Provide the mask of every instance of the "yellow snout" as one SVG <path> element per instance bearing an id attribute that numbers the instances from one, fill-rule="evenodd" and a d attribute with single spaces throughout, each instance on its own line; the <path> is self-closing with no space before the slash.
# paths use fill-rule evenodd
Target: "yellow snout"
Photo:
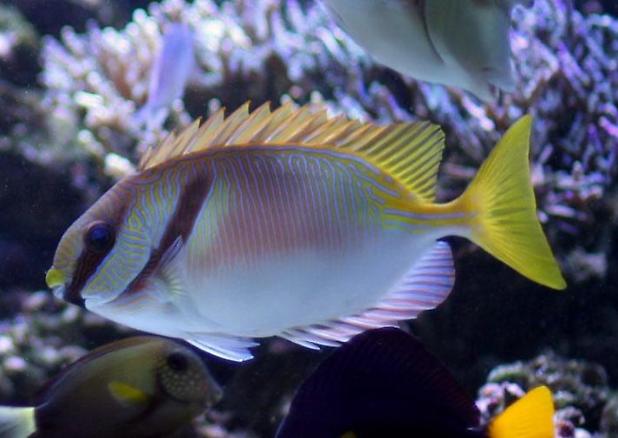
<path id="1" fill-rule="evenodd" d="M 47 271 L 45 280 L 47 285 L 51 290 L 57 287 L 65 285 L 65 276 L 63 272 L 54 268 L 52 268 Z"/>

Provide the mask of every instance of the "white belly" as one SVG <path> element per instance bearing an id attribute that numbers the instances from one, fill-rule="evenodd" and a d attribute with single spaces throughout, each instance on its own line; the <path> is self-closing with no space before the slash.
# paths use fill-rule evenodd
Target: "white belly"
<path id="1" fill-rule="evenodd" d="M 193 324 L 199 331 L 249 337 L 263 337 L 276 335 L 286 329 L 320 323 L 360 312 L 375 305 L 384 295 L 405 273 L 423 253 L 433 245 L 435 238 L 428 236 L 414 237 L 406 233 L 393 231 L 379 238 L 378 242 L 367 242 L 340 254 L 305 250 L 301 252 L 265 257 L 250 268 L 241 266 L 197 276 L 189 281 L 189 294 L 192 299 L 191 306 L 197 310 Z"/>

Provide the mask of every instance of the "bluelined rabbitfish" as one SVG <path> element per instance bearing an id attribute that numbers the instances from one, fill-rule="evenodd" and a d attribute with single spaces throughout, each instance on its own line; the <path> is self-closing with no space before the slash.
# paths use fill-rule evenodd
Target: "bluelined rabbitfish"
<path id="1" fill-rule="evenodd" d="M 385 328 L 368 331 L 356 336 L 326 359 L 300 387 L 293 398 L 288 414 L 279 428 L 276 438 L 303 438 L 326 437 L 357 438 L 408 437 L 454 438 L 554 438 L 553 412 L 554 408 L 550 390 L 543 386 L 535 388 L 490 421 L 487 426 L 481 425 L 480 414 L 474 402 L 445 366 L 424 347 L 419 340 L 396 328 Z"/>
<path id="2" fill-rule="evenodd" d="M 483 100 L 491 100 L 495 88 L 509 92 L 514 89 L 510 56 L 510 12 L 515 3 L 530 5 L 533 0 L 493 0 L 489 1 L 463 0 L 324 0 L 343 28 L 378 61 L 395 70 L 421 80 L 462 88 L 470 91 Z"/>
<path id="3" fill-rule="evenodd" d="M 24 438 L 30 436 L 50 438 L 109 437 L 119 438 L 156 437 L 167 436 L 179 429 L 221 398 L 221 389 L 211 376 L 201 358 L 189 347 L 172 340 L 150 336 L 140 336 L 126 339 L 108 344 L 96 349 L 66 368 L 47 385 L 38 404 L 32 408 L 0 407 L 0 438 Z"/>
<path id="4" fill-rule="evenodd" d="M 118 182 L 64 233 L 46 279 L 56 295 L 105 317 L 140 330 L 183 339 L 211 353 L 239 362 L 251 358 L 252 338 L 279 336 L 313 349 L 319 344 L 336 346 L 365 329 L 391 325 L 417 316 L 423 310 L 434 308 L 447 298 L 455 280 L 452 255 L 448 244 L 437 239 L 452 234 L 467 237 L 527 277 L 555 289 L 566 286 L 537 218 L 528 162 L 531 117 L 524 117 L 505 134 L 462 197 L 445 204 L 434 203 L 437 173 L 443 147 L 442 130 L 428 123 L 403 123 L 380 126 L 339 117 L 329 118 L 324 108 L 283 106 L 271 113 L 267 104 L 249 114 L 247 103 L 226 119 L 221 111 L 173 136 L 144 157 L 139 172 Z"/>

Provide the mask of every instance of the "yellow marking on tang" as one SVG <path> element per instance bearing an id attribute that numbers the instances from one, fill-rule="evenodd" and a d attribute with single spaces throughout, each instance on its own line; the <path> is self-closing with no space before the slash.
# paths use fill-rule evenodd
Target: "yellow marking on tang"
<path id="1" fill-rule="evenodd" d="M 114 398 L 122 404 L 133 406 L 138 406 L 147 404 L 150 398 L 145 392 L 131 385 L 117 381 L 113 381 L 108 384 L 108 387 L 110 393 Z"/>

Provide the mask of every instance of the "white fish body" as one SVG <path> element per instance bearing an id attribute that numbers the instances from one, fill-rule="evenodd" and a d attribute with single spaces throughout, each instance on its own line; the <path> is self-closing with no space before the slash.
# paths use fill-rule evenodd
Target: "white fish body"
<path id="1" fill-rule="evenodd" d="M 511 69 L 509 35 L 511 9 L 515 3 L 530 3 L 529 1 L 505 0 L 488 1 L 466 0 L 323 0 L 337 17 L 345 30 L 378 61 L 400 72 L 425 81 L 463 88 L 486 100 L 492 99 L 493 87 L 506 91 L 512 91 L 514 87 Z"/>
<path id="2" fill-rule="evenodd" d="M 120 181 L 72 225 L 63 236 L 46 280 L 59 296 L 110 319 L 141 330 L 183 339 L 218 356 L 239 361 L 251 358 L 252 339 L 277 335 L 309 348 L 325 345 L 335 346 L 366 329 L 392 325 L 440 305 L 448 296 L 454 283 L 454 264 L 448 244 L 436 240 L 447 235 L 466 236 L 523 274 L 550 287 L 562 289 L 565 285 L 537 219 L 528 171 L 529 117 L 514 126 L 492 153 L 462 197 L 444 205 L 433 202 L 444 139 L 439 128 L 424 122 L 381 126 L 325 116 L 325 112 L 306 107 L 296 110 L 290 103 L 271 113 L 266 104 L 250 114 L 246 105 L 225 119 L 220 111 L 201 125 L 195 123 L 144 156 L 139 172 Z"/>
<path id="3" fill-rule="evenodd" d="M 355 181 L 353 176 L 328 163 L 309 162 L 306 156 L 292 150 L 287 168 L 277 156 L 262 152 L 254 159 L 211 160 L 208 173 L 212 173 L 214 181 L 196 219 L 190 239 L 175 255 L 166 272 L 174 278 L 175 292 L 169 293 L 168 282 L 156 279 L 150 283 L 151 293 L 126 302 L 122 300 L 100 303 L 86 299 L 86 307 L 106 317 L 142 330 L 184 339 L 201 344 L 220 344 L 223 340 L 267 337 L 285 334 L 290 329 L 308 327 L 318 322 L 336 321 L 341 315 L 359 315 L 384 299 L 386 290 L 396 292 L 400 281 L 420 259 L 434 248 L 445 255 L 438 259 L 446 263 L 436 272 L 446 283 L 436 285 L 436 296 L 427 298 L 425 289 L 417 296 L 411 291 L 406 298 L 415 302 L 405 315 L 411 317 L 438 304 L 450 290 L 453 266 L 447 244 L 436 243 L 437 238 L 458 232 L 457 227 L 442 227 L 416 234 L 409 229 L 383 229 L 369 198 L 376 195 L 367 187 L 353 195 L 363 199 L 363 210 L 356 212 L 364 220 L 357 222 L 343 211 L 344 205 L 338 213 L 330 211 L 337 202 L 352 202 L 351 192 Z M 213 350 L 218 354 L 234 359 L 245 357 L 234 352 Z M 342 191 L 327 192 L 326 185 L 337 180 Z M 240 225 L 247 217 L 258 218 L 244 231 Z M 240 190 L 229 190 L 238 184 L 237 177 L 249 182 Z M 301 185 L 295 185 L 293 180 L 281 185 L 292 171 Z M 314 236 L 302 236 L 302 227 L 317 230 Z M 388 318 L 377 318 L 375 322 L 379 326 L 387 324 Z M 366 224 L 372 214 L 377 218 L 373 224 Z M 229 211 L 221 210 L 223 205 L 229 205 Z M 170 190 L 171 198 L 178 195 Z"/>

